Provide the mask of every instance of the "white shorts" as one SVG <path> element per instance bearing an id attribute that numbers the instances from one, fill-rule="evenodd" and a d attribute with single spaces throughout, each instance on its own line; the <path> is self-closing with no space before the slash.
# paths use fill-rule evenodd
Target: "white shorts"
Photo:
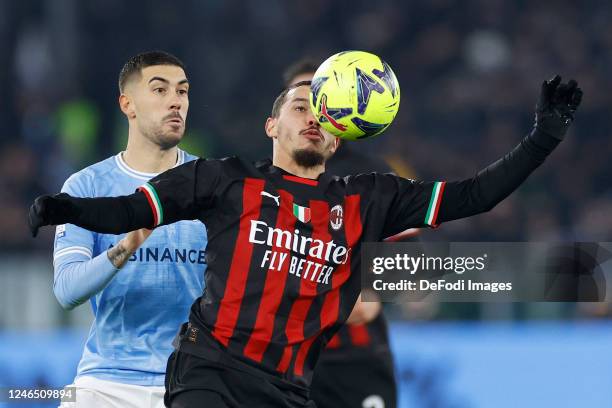
<path id="1" fill-rule="evenodd" d="M 83 376 L 76 379 L 69 387 L 74 387 L 76 391 L 76 402 L 63 402 L 59 408 L 164 408 L 164 404 L 163 400 L 165 388 L 161 386 L 145 386 L 126 384 L 98 379 L 94 377 Z"/>

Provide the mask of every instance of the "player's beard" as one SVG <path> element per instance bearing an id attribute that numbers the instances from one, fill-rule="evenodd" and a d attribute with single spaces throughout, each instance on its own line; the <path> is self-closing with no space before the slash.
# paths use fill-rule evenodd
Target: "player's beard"
<path id="1" fill-rule="evenodd" d="M 178 145 L 182 138 L 182 132 L 180 135 L 175 133 L 166 132 L 166 133 L 160 130 L 160 132 L 154 136 L 153 141 L 163 150 L 167 150 L 172 148 Z"/>
<path id="2" fill-rule="evenodd" d="M 184 131 L 178 132 L 173 132 L 164 130 L 162 125 L 149 128 L 146 132 L 142 132 L 148 139 L 156 145 L 162 150 L 167 150 L 172 148 L 178 145 L 183 137 Z"/>
<path id="3" fill-rule="evenodd" d="M 324 164 L 325 158 L 323 154 L 317 151 L 310 149 L 295 149 L 292 154 L 294 160 L 298 166 L 305 168 L 310 168 L 318 166 Z"/>

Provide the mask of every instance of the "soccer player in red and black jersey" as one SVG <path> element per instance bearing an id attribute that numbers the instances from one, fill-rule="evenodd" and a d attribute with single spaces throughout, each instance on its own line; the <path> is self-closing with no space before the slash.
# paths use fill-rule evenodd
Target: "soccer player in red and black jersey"
<path id="1" fill-rule="evenodd" d="M 34 236 L 42 225 L 70 223 L 100 233 L 119 233 L 191 219 L 203 220 L 208 230 L 206 291 L 191 307 L 189 322 L 179 339 L 178 349 L 169 359 L 166 380 L 166 403 L 173 407 L 313 407 L 308 395 L 312 372 L 320 352 L 350 314 L 360 292 L 361 242 L 380 240 L 412 227 L 431 226 L 488 211 L 512 192 L 543 162 L 565 135 L 583 94 L 574 80 L 562 85 L 559 76 L 543 83 L 534 129 L 508 154 L 469 179 L 453 182 L 419 182 L 388 174 L 373 173 L 342 178 L 325 173 L 325 161 L 336 151 L 337 139 L 319 127 L 309 107 L 309 83 L 300 83 L 280 93 L 264 128 L 273 143 L 273 159 L 251 164 L 235 157 L 221 160 L 196 160 L 158 175 L 132 195 L 112 198 L 77 198 L 64 194 L 38 197 L 29 210 L 29 224 Z"/>
<path id="2" fill-rule="evenodd" d="M 347 408 L 369 406 L 384 408 L 396 408 L 397 390 L 392 353 L 389 343 L 387 324 L 380 302 L 362 302 L 360 297 L 347 321 L 330 340 L 318 360 L 311 385 L 311 397 L 319 408 Z M 326 163 L 326 173 L 340 176 L 353 175 L 372 172 L 383 173 L 394 172 L 389 165 L 375 156 L 363 154 L 351 147 L 351 143 L 340 143 L 336 152 Z M 287 68 L 283 75 L 284 82 L 286 87 L 301 81 L 311 81 L 318 66 L 312 58 L 305 57 Z M 411 239 L 419 230 L 413 229 L 408 233 L 403 233 L 403 241 Z"/>

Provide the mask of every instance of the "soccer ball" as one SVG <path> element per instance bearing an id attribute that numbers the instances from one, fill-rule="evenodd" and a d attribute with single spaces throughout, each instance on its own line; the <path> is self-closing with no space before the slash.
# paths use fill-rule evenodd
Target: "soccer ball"
<path id="1" fill-rule="evenodd" d="M 317 120 L 323 128 L 338 137 L 350 140 L 364 139 L 380 134 L 390 125 L 395 117 L 399 107 L 400 97 L 400 88 L 394 73 L 388 64 L 375 55 L 361 51 L 345 51 L 332 56 L 321 64 L 314 75 L 311 85 L 310 100 L 311 108 Z"/>

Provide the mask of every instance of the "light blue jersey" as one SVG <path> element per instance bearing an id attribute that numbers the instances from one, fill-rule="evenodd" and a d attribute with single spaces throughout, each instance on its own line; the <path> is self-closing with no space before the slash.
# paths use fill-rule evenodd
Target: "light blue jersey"
<path id="1" fill-rule="evenodd" d="M 187 320 L 190 306 L 203 292 L 207 238 L 205 226 L 199 221 L 183 221 L 157 228 L 122 268 L 118 271 L 107 258 L 106 251 L 125 236 L 98 234 L 70 224 L 57 226 L 54 253 L 54 293 L 63 307 L 72 308 L 90 299 L 94 318 L 77 372 L 77 377 L 88 375 L 106 380 L 137 385 L 163 385 L 167 359 L 173 349 L 171 343 L 181 324 Z M 93 197 L 127 195 L 156 175 L 136 171 L 128 167 L 120 154 L 81 170 L 67 180 L 61 191 L 77 197 Z M 196 158 L 179 150 L 177 165 Z"/>

